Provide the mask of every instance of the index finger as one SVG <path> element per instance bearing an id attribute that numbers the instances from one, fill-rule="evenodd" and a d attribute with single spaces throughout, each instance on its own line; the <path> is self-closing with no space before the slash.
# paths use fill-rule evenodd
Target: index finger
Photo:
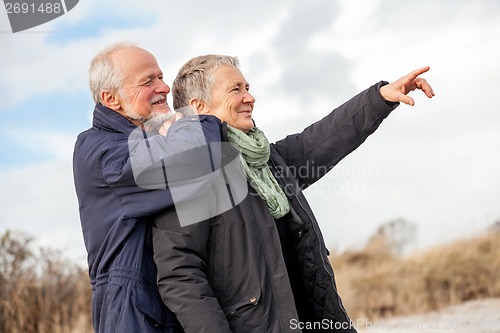
<path id="1" fill-rule="evenodd" d="M 430 69 L 430 66 L 426 66 L 424 67 L 423 67 L 413 71 L 407 75 L 407 78 L 412 81 L 414 80 L 420 75 L 426 72 Z"/>

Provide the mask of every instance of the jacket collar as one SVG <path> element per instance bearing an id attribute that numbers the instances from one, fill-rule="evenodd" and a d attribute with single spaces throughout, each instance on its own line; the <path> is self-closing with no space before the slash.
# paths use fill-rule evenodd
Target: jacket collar
<path id="1" fill-rule="evenodd" d="M 229 142 L 228 136 L 227 123 L 228 122 L 222 122 L 221 127 L 221 141 L 224 142 Z"/>
<path id="2" fill-rule="evenodd" d="M 126 118 L 117 112 L 110 109 L 106 107 L 101 104 L 96 104 L 93 114 L 93 126 L 95 129 L 108 131 L 113 132 L 129 134 L 135 129 L 138 127 L 132 123 Z"/>

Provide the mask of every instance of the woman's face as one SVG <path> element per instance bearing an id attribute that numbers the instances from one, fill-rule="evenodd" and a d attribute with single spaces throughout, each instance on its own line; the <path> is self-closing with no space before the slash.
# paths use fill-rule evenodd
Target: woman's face
<path id="1" fill-rule="evenodd" d="M 249 85 L 242 74 L 240 70 L 236 67 L 228 65 L 223 65 L 214 71 L 215 81 L 212 90 L 212 97 L 211 101 L 207 106 L 209 113 L 228 123 L 229 125 L 246 133 L 254 126 L 252 118 L 252 113 L 254 105 L 255 99 L 249 92 Z"/>

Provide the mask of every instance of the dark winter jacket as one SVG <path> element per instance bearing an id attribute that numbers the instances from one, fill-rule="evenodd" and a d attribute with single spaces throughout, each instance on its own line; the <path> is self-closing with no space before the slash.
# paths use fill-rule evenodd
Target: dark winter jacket
<path id="1" fill-rule="evenodd" d="M 96 333 L 169 332 L 182 332 L 175 317 L 163 303 L 158 292 L 156 280 L 157 273 L 153 257 L 151 226 L 151 216 L 173 205 L 172 195 L 165 185 L 148 189 L 137 186 L 130 157 L 134 156 L 138 160 L 148 161 L 149 150 L 144 147 L 154 146 L 164 151 L 200 140 L 204 143 L 208 140 L 220 140 L 218 136 L 214 138 L 207 138 L 190 135 L 190 141 L 176 144 L 159 135 L 147 139 L 141 138 L 131 139 L 131 133 L 139 129 L 121 115 L 99 104 L 94 109 L 93 127 L 79 135 L 74 149 L 74 178 L 84 239 L 88 254 L 89 275 L 92 287 L 92 319 L 94 328 Z M 204 118 L 200 120 L 207 129 L 211 127 L 220 128 L 220 122 Z"/>
<path id="2" fill-rule="evenodd" d="M 291 212 L 280 220 L 274 220 L 264 203 L 248 183 L 248 196 L 232 209 L 199 223 L 181 227 L 176 210 L 172 208 L 157 217 L 153 229 L 154 254 L 158 270 L 158 283 L 161 296 L 166 305 L 174 312 L 187 333 L 264 332 L 297 332 L 308 327 L 314 327 L 313 332 L 356 332 L 344 308 L 336 289 L 334 273 L 327 257 L 328 253 L 318 223 L 302 192 L 306 188 L 318 180 L 343 158 L 359 146 L 397 105 L 383 100 L 378 91 L 383 83 L 379 83 L 356 96 L 321 120 L 305 129 L 302 133 L 291 135 L 271 145 L 270 168 L 289 199 Z M 221 138 L 227 141 L 224 123 Z M 207 193 L 207 201 L 213 200 L 213 195 Z M 198 199 L 197 205 L 204 204 Z"/>

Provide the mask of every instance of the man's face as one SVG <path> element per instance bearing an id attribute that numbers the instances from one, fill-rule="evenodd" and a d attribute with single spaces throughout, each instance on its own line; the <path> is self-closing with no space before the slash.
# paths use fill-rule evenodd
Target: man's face
<path id="1" fill-rule="evenodd" d="M 171 113 L 166 97 L 170 90 L 169 86 L 163 82 L 163 74 L 157 63 L 156 59 L 148 52 L 142 49 L 134 47 L 130 47 L 114 55 L 113 62 L 122 72 L 125 77 L 121 90 L 119 93 L 121 112 L 123 114 L 135 123 L 143 123 L 149 119 L 162 118 L 168 118 Z"/>
<path id="2" fill-rule="evenodd" d="M 249 92 L 249 85 L 240 71 L 237 67 L 227 65 L 223 65 L 214 71 L 215 81 L 212 91 L 212 98 L 208 106 L 208 110 L 210 114 L 217 116 L 220 120 L 225 121 L 231 126 L 240 130 L 246 133 L 254 126 L 252 118 L 252 113 L 254 105 L 255 99 Z"/>

